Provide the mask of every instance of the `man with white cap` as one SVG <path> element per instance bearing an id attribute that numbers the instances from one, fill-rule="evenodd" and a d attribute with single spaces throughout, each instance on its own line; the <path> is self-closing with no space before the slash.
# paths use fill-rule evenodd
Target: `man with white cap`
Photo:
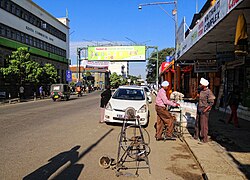
<path id="1" fill-rule="evenodd" d="M 194 138 L 196 139 L 200 138 L 201 142 L 205 143 L 208 142 L 208 125 L 209 113 L 214 103 L 215 97 L 211 90 L 208 88 L 208 84 L 209 84 L 208 80 L 201 78 L 200 81 L 201 87 L 200 96 L 199 94 L 198 110 L 195 127 L 195 133 Z"/>
<path id="2" fill-rule="evenodd" d="M 166 93 L 168 89 L 169 83 L 168 81 L 164 81 L 161 85 L 162 88 L 159 91 L 156 98 L 156 102 L 155 107 L 157 114 L 156 133 L 156 135 L 155 136 L 157 141 L 162 140 L 163 140 L 162 134 L 163 130 L 164 124 L 166 124 L 168 128 L 167 129 L 167 139 L 174 139 L 172 136 L 174 125 L 174 119 L 172 115 L 168 111 L 166 106 L 168 105 L 176 107 L 176 106 L 180 106 L 179 104 L 169 100 L 168 99 L 166 95 Z"/>

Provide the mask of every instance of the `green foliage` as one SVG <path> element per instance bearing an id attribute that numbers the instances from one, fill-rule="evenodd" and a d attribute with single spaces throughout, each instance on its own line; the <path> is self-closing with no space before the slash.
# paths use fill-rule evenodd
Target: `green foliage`
<path id="1" fill-rule="evenodd" d="M 110 84 L 111 88 L 117 88 L 121 85 L 125 85 L 127 82 L 128 81 L 121 76 L 122 75 L 117 75 L 117 73 L 112 73 L 110 76 Z"/>
<path id="2" fill-rule="evenodd" d="M 0 68 L 0 71 L 3 75 L 6 80 L 12 80 L 20 84 L 25 83 L 23 82 L 28 82 L 37 84 L 38 83 L 42 83 L 47 84 L 56 82 L 58 78 L 57 71 L 54 66 L 50 64 L 46 64 L 43 67 L 38 63 L 34 61 L 30 60 L 30 54 L 28 53 L 28 49 L 24 47 L 20 47 L 10 55 L 7 59 L 7 63 L 6 67 Z"/>
<path id="3" fill-rule="evenodd" d="M 155 82 L 156 78 L 156 74 L 157 58 L 157 53 L 155 52 L 151 54 L 147 63 L 147 74 L 146 79 L 147 77 L 147 82 Z M 158 63 L 159 67 L 158 68 L 160 67 L 161 63 L 165 61 L 166 60 L 166 56 L 169 56 L 173 51 L 174 53 L 174 48 L 167 48 L 165 49 L 164 49 L 158 52 Z"/>
<path id="4" fill-rule="evenodd" d="M 138 76 L 138 77 L 132 75 L 128 75 L 128 79 L 131 79 L 130 85 L 131 83 L 131 85 L 136 84 L 137 80 L 138 79 L 142 78 Z"/>
<path id="5" fill-rule="evenodd" d="M 58 78 L 60 78 L 60 76 L 58 76 L 56 68 L 51 64 L 48 63 L 46 64 L 42 67 L 43 75 L 40 79 L 42 83 L 47 84 L 51 84 L 56 83 Z"/>

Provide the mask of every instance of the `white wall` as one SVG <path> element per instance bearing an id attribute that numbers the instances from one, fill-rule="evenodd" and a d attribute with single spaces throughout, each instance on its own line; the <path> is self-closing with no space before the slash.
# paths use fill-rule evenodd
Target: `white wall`
<path id="1" fill-rule="evenodd" d="M 128 70 L 128 62 L 110 62 L 109 64 L 109 68 L 108 68 L 112 74 L 113 73 L 115 72 L 119 75 L 122 75 L 121 69 L 122 71 L 122 66 L 124 66 L 124 69 L 125 77 L 127 77 L 129 73 Z"/>
<path id="2" fill-rule="evenodd" d="M 66 34 L 66 42 L 65 42 L 58 38 L 35 26 L 12 14 L 6 11 L 1 10 L 0 13 L 0 22 L 9 26 L 22 32 L 30 35 L 46 42 L 52 44 L 65 50 L 66 50 L 66 54 L 68 60 L 69 56 L 69 28 L 62 23 L 58 20 L 49 14 L 41 8 L 32 2 L 30 1 L 17 0 L 13 0 L 13 2 L 14 2 L 25 9 L 53 26 Z"/>

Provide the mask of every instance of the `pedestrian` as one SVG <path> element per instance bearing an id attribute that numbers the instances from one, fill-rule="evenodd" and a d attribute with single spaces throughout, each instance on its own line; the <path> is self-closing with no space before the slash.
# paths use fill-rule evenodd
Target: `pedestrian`
<path id="1" fill-rule="evenodd" d="M 20 97 L 20 99 L 24 99 L 24 87 L 21 85 L 19 89 Z"/>
<path id="2" fill-rule="evenodd" d="M 239 105 L 240 99 L 240 94 L 239 89 L 238 87 L 234 87 L 233 93 L 232 91 L 229 95 L 228 105 L 230 106 L 231 112 L 230 118 L 228 119 L 227 123 L 230 123 L 233 119 L 234 123 L 234 126 L 238 128 L 239 128 L 239 126 L 237 114 L 237 110 Z"/>
<path id="3" fill-rule="evenodd" d="M 162 134 L 164 126 L 167 125 L 167 133 L 166 131 L 167 138 L 165 139 L 174 139 L 173 137 L 174 121 L 175 121 L 173 117 L 170 113 L 167 108 L 167 105 L 177 107 L 175 106 L 180 106 L 179 104 L 169 100 L 166 95 L 168 89 L 169 83 L 168 81 L 164 81 L 161 85 L 161 88 L 157 94 L 155 107 L 157 114 L 156 130 L 156 134 L 155 137 L 157 141 L 162 140 L 163 140 Z"/>
<path id="4" fill-rule="evenodd" d="M 40 98 L 41 100 L 43 98 L 44 100 L 44 93 L 42 84 L 39 88 Z"/>
<path id="5" fill-rule="evenodd" d="M 200 88 L 199 101 L 198 100 L 197 116 L 195 126 L 195 133 L 194 138 L 197 139 L 199 138 L 201 142 L 205 143 L 208 142 L 208 126 L 209 114 L 211 110 L 214 103 L 215 97 L 211 90 L 208 87 L 209 81 L 203 78 L 201 78 L 200 83 L 201 84 Z"/>
<path id="6" fill-rule="evenodd" d="M 100 109 L 101 113 L 100 111 L 101 115 L 101 118 L 99 122 L 100 123 L 104 123 L 104 114 L 106 106 L 111 97 L 111 90 L 109 85 L 108 84 L 105 91 L 101 93 L 101 100 L 100 105 L 101 111 Z"/>

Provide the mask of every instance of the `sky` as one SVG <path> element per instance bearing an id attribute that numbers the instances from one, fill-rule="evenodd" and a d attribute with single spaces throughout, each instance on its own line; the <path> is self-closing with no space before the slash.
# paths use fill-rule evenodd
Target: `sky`
<path id="1" fill-rule="evenodd" d="M 174 47 L 175 40 L 175 21 L 173 20 L 172 11 L 174 8 L 174 4 L 167 4 L 159 6 L 157 5 L 142 6 L 142 10 L 138 9 L 139 4 L 142 4 L 156 2 L 173 2 L 173 0 L 156 1 L 150 0 L 70 0 L 32 0 L 38 5 L 55 17 L 59 18 L 66 16 L 66 10 L 68 13 L 68 17 L 70 21 L 70 57 L 72 64 L 76 64 L 76 51 L 77 47 L 83 47 L 87 45 L 94 45 L 107 43 L 133 45 L 137 44 L 151 46 L 158 46 L 159 50 L 170 47 Z M 206 2 L 206 0 L 178 0 L 177 10 L 178 8 L 178 26 L 185 16 L 187 26 L 191 23 L 194 13 L 196 13 L 198 6 L 198 12 Z M 140 75 L 144 78 L 146 77 L 146 62 L 131 62 L 129 66 L 129 74 L 137 76 Z"/>

